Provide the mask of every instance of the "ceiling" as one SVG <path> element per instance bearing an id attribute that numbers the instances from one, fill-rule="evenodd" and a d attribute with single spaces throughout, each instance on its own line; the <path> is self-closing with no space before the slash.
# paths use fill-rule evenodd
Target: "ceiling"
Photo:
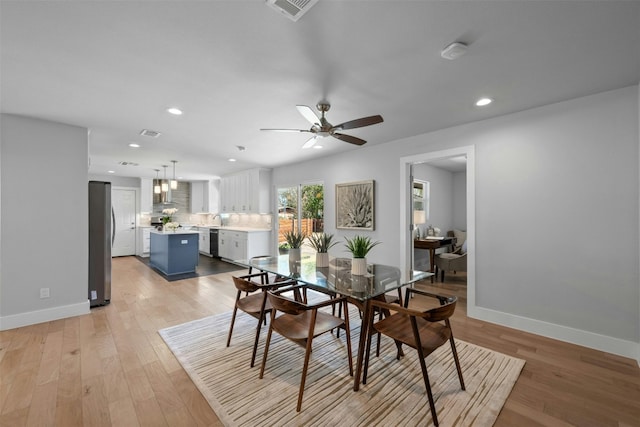
<path id="1" fill-rule="evenodd" d="M 259 166 L 272 167 L 362 148 L 329 137 L 321 140 L 322 149 L 301 149 L 309 134 L 265 132 L 259 128 L 309 128 L 310 124 L 295 110 L 297 103 L 314 107 L 321 99 L 332 103 L 326 118 L 333 124 L 375 114 L 383 115 L 384 123 L 343 132 L 369 141 L 365 147 L 594 93 L 640 83 L 640 1 L 353 1 L 321 0 L 295 23 L 265 5 L 263 0 L 197 1 L 84 1 L 38 2 L 1 0 L 0 7 L 1 29 L 1 112 L 24 115 L 90 128 L 90 173 L 151 177 L 166 164 L 168 176 L 172 174 L 171 160 L 177 160 L 176 173 L 186 179 L 205 179 Z M 453 61 L 440 58 L 440 51 L 454 40 L 468 44 L 468 53 Z M 474 101 L 484 95 L 496 100 L 485 108 L 474 107 Z M 139 135 L 143 128 L 163 133 L 156 139 Z M 168 107 L 179 107 L 185 114 L 176 117 L 165 112 Z M 134 150 L 127 145 L 134 141 L 142 146 Z M 138 164 L 122 166 L 119 161 Z"/>

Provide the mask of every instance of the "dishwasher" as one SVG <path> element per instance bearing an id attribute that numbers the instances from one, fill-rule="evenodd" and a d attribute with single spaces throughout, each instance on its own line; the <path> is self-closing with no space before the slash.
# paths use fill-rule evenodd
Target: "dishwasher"
<path id="1" fill-rule="evenodd" d="M 219 258 L 218 249 L 218 234 L 219 230 L 217 229 L 211 228 L 210 231 L 210 253 L 212 257 L 214 257 Z"/>

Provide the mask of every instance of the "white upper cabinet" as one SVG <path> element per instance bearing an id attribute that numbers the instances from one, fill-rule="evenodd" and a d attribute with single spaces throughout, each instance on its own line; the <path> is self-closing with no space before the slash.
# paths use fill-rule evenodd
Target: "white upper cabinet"
<path id="1" fill-rule="evenodd" d="M 140 204 L 140 213 L 147 213 L 151 214 L 153 211 L 153 179 L 141 178 Z"/>
<path id="2" fill-rule="evenodd" d="M 234 212 L 241 213 L 271 213 L 270 198 L 271 170 L 267 169 L 254 169 L 232 175 L 226 176 L 222 178 L 220 188 L 221 212 L 230 213 Z"/>
<path id="3" fill-rule="evenodd" d="M 211 181 L 197 181 L 191 182 L 191 213 L 219 213 L 219 192 L 220 180 L 213 180 Z"/>

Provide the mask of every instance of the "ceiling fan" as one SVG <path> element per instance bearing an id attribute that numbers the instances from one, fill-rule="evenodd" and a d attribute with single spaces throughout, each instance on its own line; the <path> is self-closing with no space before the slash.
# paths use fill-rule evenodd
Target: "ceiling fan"
<path id="1" fill-rule="evenodd" d="M 370 116 L 345 122 L 334 126 L 326 120 L 325 114 L 330 108 L 330 103 L 320 102 L 316 106 L 321 113 L 320 117 L 309 107 L 305 105 L 297 105 L 296 107 L 303 117 L 305 117 L 312 125 L 310 129 L 259 129 L 265 131 L 298 132 L 308 132 L 314 135 L 304 143 L 303 149 L 310 148 L 317 142 L 317 138 L 322 138 L 330 136 L 349 143 L 357 145 L 364 145 L 366 141 L 356 137 L 336 132 L 348 129 L 363 127 L 383 122 L 383 118 L 379 115 Z"/>

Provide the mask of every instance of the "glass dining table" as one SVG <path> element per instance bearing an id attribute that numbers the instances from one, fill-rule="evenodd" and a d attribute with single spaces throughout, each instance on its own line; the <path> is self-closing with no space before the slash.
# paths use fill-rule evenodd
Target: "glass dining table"
<path id="1" fill-rule="evenodd" d="M 329 267 L 316 267 L 316 261 L 315 254 L 303 254 L 299 260 L 291 260 L 288 255 L 284 255 L 269 257 L 258 257 L 247 260 L 235 260 L 234 263 L 298 281 L 310 289 L 329 294 L 335 293 L 359 301 L 364 308 L 354 380 L 354 392 L 359 389 L 369 325 L 372 314 L 370 301 L 381 297 L 387 293 L 415 283 L 420 280 L 430 277 L 433 273 L 413 270 L 403 277 L 400 268 L 379 264 L 369 264 L 365 275 L 351 275 L 351 258 L 330 258 Z"/>

